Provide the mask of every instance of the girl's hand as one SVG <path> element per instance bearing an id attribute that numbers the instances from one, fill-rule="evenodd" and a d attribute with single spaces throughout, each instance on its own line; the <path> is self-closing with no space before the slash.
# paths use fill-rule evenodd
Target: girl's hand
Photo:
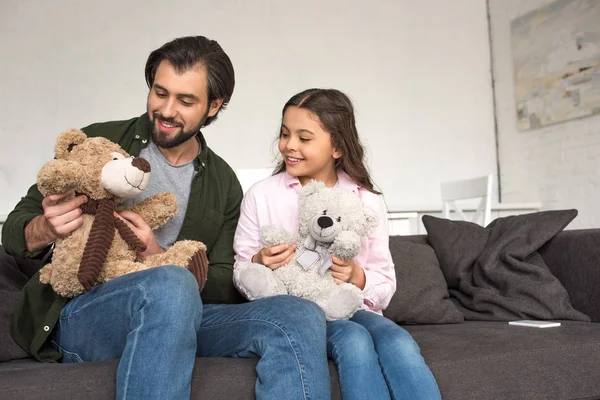
<path id="1" fill-rule="evenodd" d="M 332 260 L 333 264 L 330 268 L 333 279 L 337 284 L 348 283 L 353 284 L 362 290 L 366 284 L 366 279 L 363 268 L 358 265 L 352 260 L 345 261 L 332 255 Z"/>
<path id="2" fill-rule="evenodd" d="M 291 262 L 296 248 L 296 244 L 289 245 L 288 243 L 276 246 L 262 249 L 252 257 L 252 262 L 262 264 L 271 269 L 274 270 Z"/>

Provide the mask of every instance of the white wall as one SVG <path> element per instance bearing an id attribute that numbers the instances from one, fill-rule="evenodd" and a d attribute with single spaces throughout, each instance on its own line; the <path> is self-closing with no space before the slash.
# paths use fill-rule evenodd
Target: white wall
<path id="1" fill-rule="evenodd" d="M 0 214 L 8 213 L 34 180 L 38 169 L 51 157 L 55 136 L 68 127 L 80 127 L 93 122 L 128 118 L 144 113 L 147 90 L 142 72 L 149 52 L 174 37 L 199 33 L 218 40 L 231 57 L 236 71 L 237 84 L 232 101 L 217 123 L 204 131 L 210 146 L 235 168 L 270 166 L 273 160 L 272 145 L 277 133 L 281 108 L 290 96 L 308 87 L 334 87 L 349 93 L 356 103 L 358 127 L 367 147 L 370 166 L 375 181 L 384 191 L 389 207 L 439 202 L 439 181 L 496 173 L 496 163 L 485 0 L 326 0 L 262 0 L 246 1 L 150 0 L 141 2 L 109 0 L 101 2 L 68 1 L 3 0 L 0 4 L 0 46 L 2 50 L 0 112 Z"/>
<path id="2" fill-rule="evenodd" d="M 492 42 L 499 136 L 499 153 L 503 201 L 525 201 L 540 200 L 546 209 L 578 208 L 579 215 L 568 227 L 573 228 L 591 228 L 600 226 L 599 206 L 600 202 L 600 117 L 593 117 L 561 123 L 536 130 L 519 133 L 516 127 L 516 109 L 513 89 L 514 85 L 511 46 L 511 21 L 529 12 L 552 2 L 551 0 L 491 0 L 490 7 L 491 13 Z"/>

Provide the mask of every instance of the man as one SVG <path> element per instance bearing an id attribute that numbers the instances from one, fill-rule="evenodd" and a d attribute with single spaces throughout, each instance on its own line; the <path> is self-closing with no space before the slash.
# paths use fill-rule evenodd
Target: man
<path id="1" fill-rule="evenodd" d="M 85 362 L 120 358 L 117 374 L 117 397 L 132 399 L 188 399 L 195 356 L 220 357 L 261 357 L 257 369 L 256 393 L 258 398 L 321 399 L 330 397 L 326 352 L 324 314 L 315 304 L 288 296 L 279 296 L 244 304 L 232 283 L 233 242 L 242 196 L 240 184 L 229 165 L 208 148 L 200 129 L 214 121 L 230 100 L 234 87 L 234 72 L 230 59 L 217 42 L 198 36 L 175 39 L 150 54 L 145 70 L 148 87 L 147 113 L 130 120 L 94 124 L 82 129 L 89 136 L 103 136 L 119 144 L 132 155 L 145 157 L 152 166 L 152 177 L 144 196 L 163 191 L 175 192 L 179 205 L 179 214 L 155 234 L 140 216 L 131 212 L 120 212 L 121 216 L 147 246 L 140 258 L 162 252 L 177 240 L 190 239 L 205 242 L 210 263 L 207 284 L 200 295 L 194 276 L 182 267 L 166 266 L 126 275 L 96 286 L 90 291 L 69 301 L 57 295 L 35 275 L 24 289 L 13 319 L 12 333 L 15 340 L 39 361 Z M 7 218 L 2 233 L 5 248 L 11 255 L 42 258 L 54 240 L 69 234 L 83 223 L 80 206 L 87 200 L 84 195 L 62 203 L 65 194 L 53 194 L 44 198 L 34 185 Z"/>

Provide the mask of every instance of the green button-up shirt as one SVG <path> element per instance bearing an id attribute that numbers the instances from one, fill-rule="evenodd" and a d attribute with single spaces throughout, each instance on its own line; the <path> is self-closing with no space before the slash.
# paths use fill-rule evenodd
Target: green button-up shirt
<path id="1" fill-rule="evenodd" d="M 201 294 L 204 303 L 237 303 L 244 301 L 233 285 L 232 276 L 234 258 L 233 240 L 239 216 L 242 197 L 241 186 L 232 168 L 208 147 L 203 135 L 199 133 L 201 151 L 194 161 L 197 172 L 192 181 L 188 206 L 178 240 L 189 239 L 203 242 L 207 247 L 207 255 L 209 262 L 208 280 Z M 13 315 L 11 332 L 15 341 L 39 361 L 54 362 L 59 360 L 61 356 L 49 343 L 49 338 L 58 320 L 62 309 L 69 300 L 56 294 L 49 285 L 40 283 L 38 272 L 25 286 Z M 44 249 L 34 253 L 27 252 L 23 228 L 36 216 L 44 213 L 41 204 L 43 197 L 34 184 L 7 218 L 2 231 L 3 246 L 9 254 L 19 257 L 41 258 L 49 249 Z M 148 145 L 150 138 L 150 123 L 147 113 L 129 120 L 94 124 L 82 129 L 89 137 L 102 136 L 118 144 L 131 155 L 138 156 L 143 148 Z"/>

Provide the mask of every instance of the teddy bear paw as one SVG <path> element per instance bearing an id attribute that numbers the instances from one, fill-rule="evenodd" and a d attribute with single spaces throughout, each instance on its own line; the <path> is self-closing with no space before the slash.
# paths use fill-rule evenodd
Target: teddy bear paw
<path id="1" fill-rule="evenodd" d="M 360 248 L 360 238 L 355 232 L 349 231 L 341 231 L 336 237 L 331 247 L 330 248 L 330 252 L 335 256 L 344 260 L 351 260 L 359 254 Z"/>
<path id="2" fill-rule="evenodd" d="M 295 242 L 295 236 L 287 231 L 282 227 L 278 225 L 267 225 L 262 227 L 260 231 L 261 245 L 266 248 L 277 246 L 283 244 L 290 244 Z"/>
<path id="3" fill-rule="evenodd" d="M 327 321 L 346 319 L 350 319 L 361 306 L 364 298 L 362 292 L 355 286 L 348 283 L 336 286 L 338 287 L 324 303 L 322 307 L 325 312 Z"/>
<path id="4" fill-rule="evenodd" d="M 284 287 L 274 275 L 272 270 L 262 264 L 249 263 L 238 266 L 234 271 L 234 283 L 240 292 L 249 300 L 256 300 L 261 298 L 273 296 L 287 293 Z"/>

